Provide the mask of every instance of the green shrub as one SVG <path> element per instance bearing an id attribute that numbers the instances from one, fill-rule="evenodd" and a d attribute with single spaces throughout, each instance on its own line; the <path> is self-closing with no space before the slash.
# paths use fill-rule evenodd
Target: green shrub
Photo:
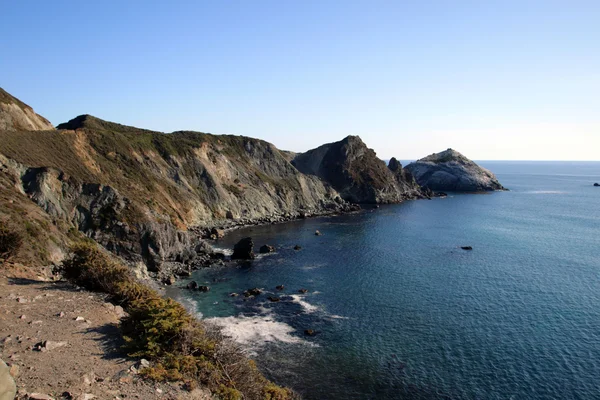
<path id="1" fill-rule="evenodd" d="M 15 230 L 9 227 L 3 223 L 0 227 L 0 256 L 5 262 L 12 257 L 16 255 L 21 248 L 23 243 L 23 239 L 22 235 Z"/>
<path id="2" fill-rule="evenodd" d="M 125 308 L 129 315 L 121 321 L 121 331 L 126 343 L 125 348 L 131 356 L 149 358 L 153 363 L 151 367 L 142 369 L 139 373 L 145 378 L 157 381 L 187 381 L 186 387 L 192 388 L 200 381 L 223 400 L 285 400 L 298 398 L 292 391 L 277 386 L 264 378 L 253 361 L 248 361 L 242 351 L 215 328 L 206 326 L 189 314 L 182 305 L 171 299 L 161 297 L 153 290 L 138 282 L 125 266 L 115 261 L 91 242 L 84 242 L 73 246 L 71 257 L 63 263 L 63 274 L 69 280 L 88 289 L 108 293 Z"/>

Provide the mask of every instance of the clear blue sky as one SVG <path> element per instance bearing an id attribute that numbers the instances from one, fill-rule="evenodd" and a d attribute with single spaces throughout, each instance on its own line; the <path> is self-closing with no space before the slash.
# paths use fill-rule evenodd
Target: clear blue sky
<path id="1" fill-rule="evenodd" d="M 281 1 L 72 1 L 3 1 L 0 9 L 0 86 L 21 99 L 56 125 L 85 112 L 107 120 L 168 132 L 182 129 L 239 134 L 265 139 L 284 149 L 301 151 L 354 134 L 359 135 L 383 158 L 415 159 L 451 146 L 473 159 L 535 159 L 600 160 L 600 1 Z"/>

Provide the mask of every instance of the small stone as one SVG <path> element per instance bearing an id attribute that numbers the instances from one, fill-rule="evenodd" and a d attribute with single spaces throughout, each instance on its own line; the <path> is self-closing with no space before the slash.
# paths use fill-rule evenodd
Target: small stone
<path id="1" fill-rule="evenodd" d="M 55 399 L 47 395 L 39 393 L 32 393 L 30 394 L 29 395 L 29 400 L 53 400 Z"/>
<path id="2" fill-rule="evenodd" d="M 66 316 L 66 315 L 64 312 L 60 312 L 60 313 L 56 315 L 60 318 L 62 318 Z"/>
<path id="3" fill-rule="evenodd" d="M 461 246 L 461 249 L 469 251 L 469 250 L 473 250 L 472 246 Z"/>
<path id="4" fill-rule="evenodd" d="M 159 388 L 156 388 L 156 392 L 159 394 L 162 394 L 163 392 L 163 390 Z"/>
<path id="5" fill-rule="evenodd" d="M 150 366 L 150 362 L 149 361 L 145 359 L 140 359 L 137 365 L 137 366 L 138 369 L 151 367 Z"/>
<path id="6" fill-rule="evenodd" d="M 50 351 L 65 346 L 69 343 L 65 341 L 44 341 L 35 345 L 33 349 L 41 352 Z"/>
<path id="7" fill-rule="evenodd" d="M 18 297 L 17 300 L 17 302 L 23 304 L 23 303 L 27 303 L 29 301 L 26 298 L 22 297 Z"/>
<path id="8" fill-rule="evenodd" d="M 25 315 L 21 315 L 19 318 L 22 320 L 26 319 L 27 317 Z"/>
<path id="9" fill-rule="evenodd" d="M 75 321 L 85 321 L 85 318 L 83 317 L 79 316 L 75 318 Z"/>
<path id="10" fill-rule="evenodd" d="M 19 366 L 15 364 L 12 364 L 9 371 L 10 375 L 14 378 L 18 378 L 17 377 L 19 373 Z"/>

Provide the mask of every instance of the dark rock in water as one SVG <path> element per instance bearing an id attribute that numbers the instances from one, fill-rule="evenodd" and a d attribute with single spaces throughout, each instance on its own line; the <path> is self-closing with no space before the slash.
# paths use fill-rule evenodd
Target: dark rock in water
<path id="1" fill-rule="evenodd" d="M 461 249 L 466 250 L 473 250 L 472 246 L 461 246 Z"/>
<path id="2" fill-rule="evenodd" d="M 266 245 L 261 246 L 259 250 L 259 253 L 263 253 L 262 254 L 266 253 L 270 253 L 275 251 L 275 248 L 272 246 L 268 245 L 264 244 Z"/>
<path id="3" fill-rule="evenodd" d="M 268 299 L 269 300 L 272 302 L 279 302 L 280 300 L 280 298 L 278 297 L 273 296 L 269 296 Z"/>
<path id="4" fill-rule="evenodd" d="M 304 294 L 308 292 L 308 290 L 303 288 L 297 291 L 300 292 L 298 293 Z"/>
<path id="5" fill-rule="evenodd" d="M 224 260 L 226 257 L 227 256 L 223 253 L 219 252 L 214 252 L 216 253 L 211 254 L 211 258 L 213 259 L 220 260 Z"/>
<path id="6" fill-rule="evenodd" d="M 318 230 L 316 230 L 315 233 L 316 236 L 318 236 L 322 235 L 320 231 Z"/>
<path id="7" fill-rule="evenodd" d="M 235 293 L 230 293 L 230 295 L 228 296 L 233 297 L 238 297 L 239 295 L 240 294 L 233 292 Z"/>
<path id="8" fill-rule="evenodd" d="M 256 288 L 252 288 L 245 291 L 244 292 L 244 296 L 247 297 L 260 295 L 262 292 L 260 289 Z"/>
<path id="9" fill-rule="evenodd" d="M 406 166 L 406 169 L 411 172 L 418 184 L 425 188 L 437 191 L 474 192 L 501 190 L 506 190 L 498 181 L 495 175 L 491 172 L 481 167 L 458 152 L 452 149 L 448 149 L 445 151 L 431 155 L 421 159 Z"/>
<path id="10" fill-rule="evenodd" d="M 284 290 L 285 286 L 283 285 L 279 285 L 275 287 L 277 288 L 275 289 L 280 290 Z"/>
<path id="11" fill-rule="evenodd" d="M 196 281 L 192 281 L 187 284 L 186 288 L 192 290 L 196 290 L 198 287 L 198 283 Z"/>
<path id="12" fill-rule="evenodd" d="M 592 186 L 596 187 L 600 187 L 600 183 L 594 183 L 594 185 Z"/>
<path id="13" fill-rule="evenodd" d="M 311 329 L 306 329 L 304 332 L 304 334 L 308 336 L 312 336 L 316 335 L 317 332 Z"/>
<path id="14" fill-rule="evenodd" d="M 294 250 L 300 250 L 302 247 L 298 245 L 295 245 L 294 248 Z"/>
<path id="15" fill-rule="evenodd" d="M 247 260 L 254 259 L 255 255 L 253 251 L 254 244 L 251 237 L 247 237 L 240 240 L 234 247 L 233 253 L 231 257 L 232 260 L 236 259 Z"/>
<path id="16" fill-rule="evenodd" d="M 438 197 L 446 197 L 448 196 L 447 193 L 443 192 L 435 192 L 435 196 Z"/>
<path id="17" fill-rule="evenodd" d="M 202 292 L 206 292 L 210 291 L 210 287 L 206 286 L 200 286 L 199 285 L 198 290 Z"/>

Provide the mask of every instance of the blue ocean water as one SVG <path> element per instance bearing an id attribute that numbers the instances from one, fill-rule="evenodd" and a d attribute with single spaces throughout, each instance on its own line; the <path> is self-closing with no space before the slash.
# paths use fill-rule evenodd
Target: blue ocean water
<path id="1" fill-rule="evenodd" d="M 238 266 L 219 267 L 197 271 L 192 279 L 212 287 L 210 293 L 192 293 L 172 288 L 170 294 L 189 304 L 245 346 L 270 378 L 295 389 L 307 399 L 583 399 L 600 398 L 600 188 L 591 185 L 600 181 L 600 162 L 480 162 L 494 172 L 510 191 L 405 202 L 355 214 L 237 230 L 218 242 L 216 247 L 229 248 L 242 237 L 251 236 L 257 245 L 275 245 L 277 252 Z M 263 288 L 265 292 L 254 300 L 228 296 L 253 287 Z M 269 302 L 268 295 L 281 297 L 281 302 Z M 316 336 L 305 336 L 304 329 L 316 330 Z M 467 245 L 474 247 L 470 252 L 458 248 Z M 274 288 L 282 283 L 286 288 L 280 292 Z M 297 244 L 303 247 L 297 252 L 292 247 Z M 315 237 L 317 228 L 324 235 Z M 308 293 L 297 293 L 303 287 Z"/>

